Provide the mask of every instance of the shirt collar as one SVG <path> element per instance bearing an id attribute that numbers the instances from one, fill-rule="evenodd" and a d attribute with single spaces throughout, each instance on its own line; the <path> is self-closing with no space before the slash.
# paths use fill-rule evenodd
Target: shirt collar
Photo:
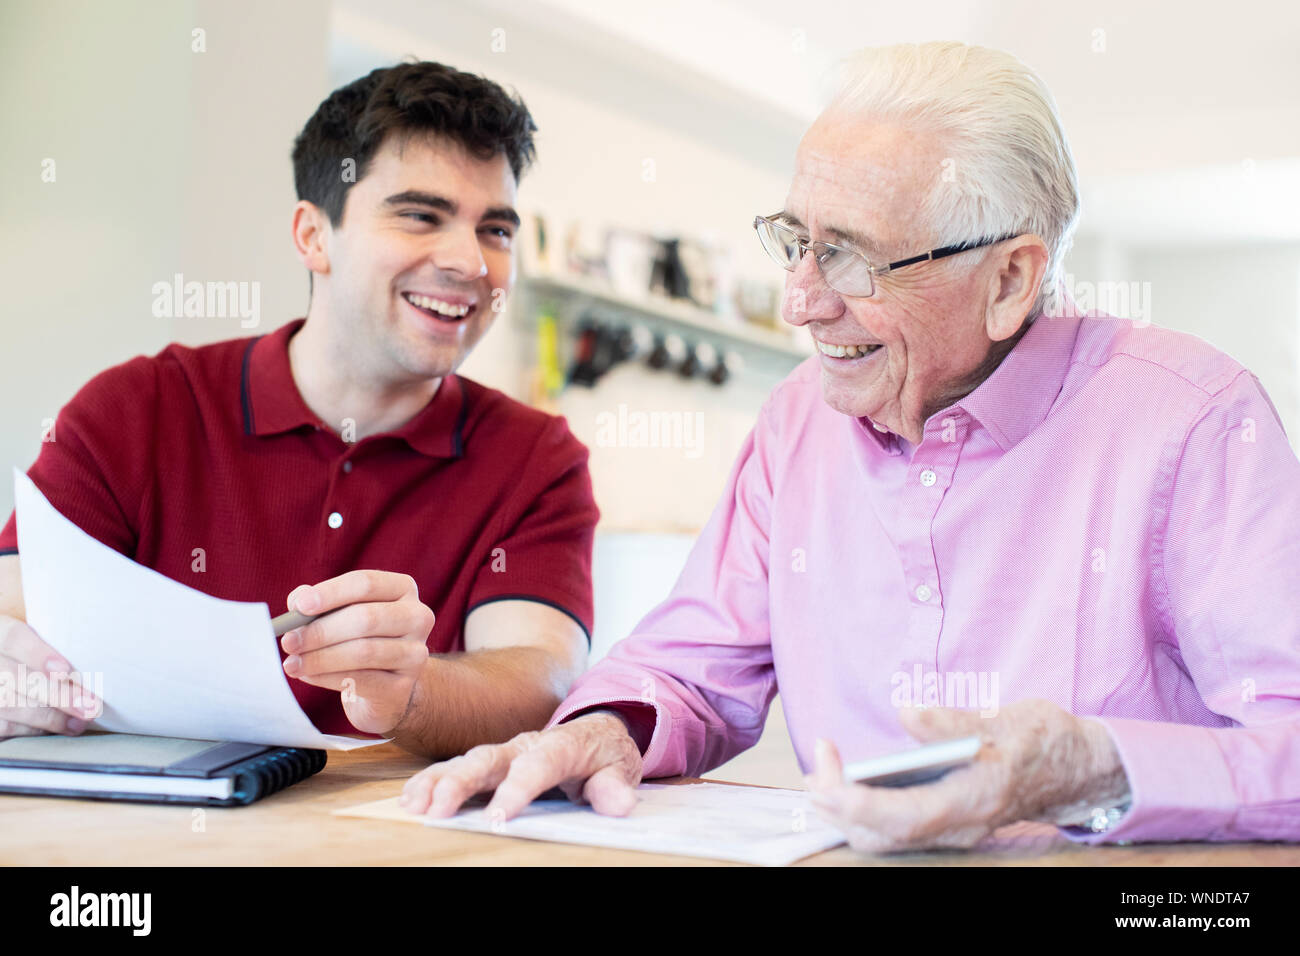
<path id="1" fill-rule="evenodd" d="M 306 320 L 297 319 L 266 335 L 252 339 L 244 351 L 241 378 L 241 406 L 245 434 L 262 437 L 285 433 L 303 427 L 336 431 L 318 418 L 305 403 L 293 379 L 288 352 L 289 341 Z M 460 458 L 463 453 L 463 432 L 467 410 L 467 396 L 458 375 L 448 374 L 443 379 L 435 395 L 421 411 L 400 428 L 366 438 L 391 437 L 403 440 L 416 451 L 433 458 Z"/>
<path id="2" fill-rule="evenodd" d="M 1063 388 L 1082 318 L 1075 308 L 1066 308 L 1061 316 L 1043 315 L 1035 320 L 1021 339 L 987 379 L 956 403 L 986 428 L 1003 451 L 1009 451 L 1044 420 Z"/>
<path id="3" fill-rule="evenodd" d="M 883 426 L 878 426 L 867 416 L 862 416 L 855 419 L 859 430 L 880 446 L 886 452 L 893 453 L 895 449 L 895 435 Z"/>
<path id="4" fill-rule="evenodd" d="M 1003 451 L 1008 451 L 1043 421 L 1063 387 L 1082 317 L 1068 300 L 1060 316 L 1039 316 L 989 377 L 956 404 L 986 427 Z M 899 453 L 899 437 L 863 416 L 856 419 L 859 429 L 889 454 Z"/>

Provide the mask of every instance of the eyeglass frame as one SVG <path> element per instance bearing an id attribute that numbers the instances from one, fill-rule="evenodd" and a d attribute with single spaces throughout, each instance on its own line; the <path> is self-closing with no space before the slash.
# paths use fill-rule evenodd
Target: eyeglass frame
<path id="1" fill-rule="evenodd" d="M 771 259 L 788 272 L 794 272 L 806 253 L 812 252 L 815 256 L 819 272 L 834 292 L 856 298 L 866 298 L 875 295 L 876 276 L 882 276 L 902 267 L 943 258 L 974 249 L 986 247 L 1018 236 L 1021 233 L 1010 233 L 997 238 L 990 238 L 936 248 L 925 253 L 906 258 L 877 267 L 864 254 L 843 246 L 818 240 L 804 240 L 789 226 L 773 220 L 781 213 L 775 213 L 768 216 L 756 216 L 752 226 L 758 232 L 761 222 L 791 234 L 800 253 L 798 258 L 790 265 L 781 264 L 763 241 L 759 233 L 760 243 Z M 861 260 L 866 266 L 871 282 L 871 292 L 864 296 L 843 292 L 832 287 L 821 268 L 822 258 L 813 247 L 843 253 Z"/>

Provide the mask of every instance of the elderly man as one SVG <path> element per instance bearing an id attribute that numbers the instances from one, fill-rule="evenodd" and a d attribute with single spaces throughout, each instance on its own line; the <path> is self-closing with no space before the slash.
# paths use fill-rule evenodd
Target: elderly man
<path id="1" fill-rule="evenodd" d="M 629 812 L 641 777 L 702 774 L 755 743 L 779 687 L 795 749 L 820 809 L 863 851 L 973 845 L 999 826 L 1024 819 L 1053 823 L 1073 840 L 1293 840 L 1300 836 L 1300 534 L 1300 466 L 1267 395 L 1250 371 L 1193 336 L 1104 317 L 1080 317 L 1058 289 L 1077 213 L 1076 172 L 1050 96 L 1039 79 L 1011 56 L 956 43 L 869 50 L 855 59 L 835 100 L 803 138 L 784 211 L 755 221 L 767 251 L 789 271 L 783 316 L 810 331 L 821 351 L 773 391 L 739 457 L 725 492 L 671 595 L 573 689 L 546 729 L 430 767 L 407 782 L 403 800 L 410 810 L 448 816 L 473 792 L 496 789 L 491 806 L 508 818 L 553 784 L 609 815 Z M 975 761 L 936 782 L 895 790 L 844 782 L 839 757 L 872 757 L 925 742 L 977 733 L 984 742 Z M 942 698 L 955 685 L 998 690 L 1007 703 Z"/>

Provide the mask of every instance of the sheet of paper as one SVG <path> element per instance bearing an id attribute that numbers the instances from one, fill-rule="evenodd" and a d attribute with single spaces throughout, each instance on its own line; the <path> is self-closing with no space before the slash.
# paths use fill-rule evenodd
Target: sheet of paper
<path id="1" fill-rule="evenodd" d="M 528 839 L 690 856 L 780 867 L 845 842 L 843 834 L 817 816 L 805 791 L 708 783 L 687 784 L 643 784 L 638 788 L 639 804 L 626 818 L 602 816 L 589 807 L 563 799 L 535 801 L 513 820 L 489 819 L 483 807 L 468 807 L 452 818 L 432 819 L 407 812 L 392 798 L 335 811 L 336 815 L 365 817 L 419 823 L 432 827 L 471 831 Z"/>
<path id="2" fill-rule="evenodd" d="M 284 675 L 267 604 L 220 600 L 165 577 L 101 544 L 59 513 L 26 475 L 14 469 L 17 527 L 27 621 L 40 637 L 59 651 L 104 702 L 104 713 L 92 726 L 123 733 L 344 750 L 374 745 L 385 741 L 321 734 L 301 710 Z"/>

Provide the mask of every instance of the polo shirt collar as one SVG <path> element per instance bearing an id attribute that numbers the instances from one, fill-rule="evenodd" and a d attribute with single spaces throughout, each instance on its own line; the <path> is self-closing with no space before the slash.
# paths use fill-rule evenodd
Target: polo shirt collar
<path id="1" fill-rule="evenodd" d="M 293 379 L 288 352 L 289 339 L 306 321 L 299 318 L 266 335 L 251 340 L 244 353 L 241 377 L 241 411 L 245 434 L 262 437 L 281 434 L 303 427 L 317 428 L 333 432 L 337 429 L 322 422 L 305 403 Z M 433 398 L 418 414 L 400 428 L 366 438 L 391 437 L 402 439 L 416 451 L 433 458 L 460 458 L 463 453 L 463 432 L 467 409 L 467 397 L 459 377 L 450 373 L 445 376 Z"/>

